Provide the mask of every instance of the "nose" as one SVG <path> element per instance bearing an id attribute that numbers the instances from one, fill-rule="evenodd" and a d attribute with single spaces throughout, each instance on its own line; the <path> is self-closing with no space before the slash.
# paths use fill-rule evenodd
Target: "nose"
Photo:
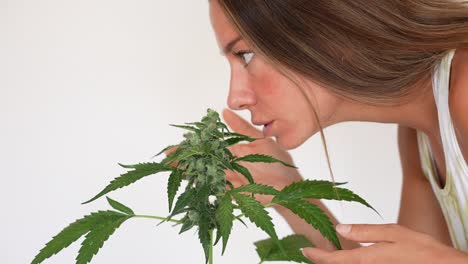
<path id="1" fill-rule="evenodd" d="M 251 89 L 248 81 L 244 78 L 240 78 L 232 73 L 231 75 L 229 93 L 227 101 L 228 106 L 233 110 L 242 110 L 247 109 L 251 106 L 256 104 L 256 97 L 255 92 Z"/>

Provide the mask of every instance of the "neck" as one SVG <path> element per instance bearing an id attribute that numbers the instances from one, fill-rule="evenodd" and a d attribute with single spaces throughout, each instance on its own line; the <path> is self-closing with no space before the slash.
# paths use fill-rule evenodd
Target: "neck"
<path id="1" fill-rule="evenodd" d="M 343 113 L 339 113 L 335 116 L 340 116 L 341 120 L 333 120 L 334 123 L 350 121 L 378 122 L 381 123 L 395 123 L 399 125 L 412 128 L 423 132 L 432 138 L 437 138 L 439 135 L 439 128 L 436 104 L 435 101 L 432 89 L 432 83 L 418 89 L 422 92 L 412 97 L 414 98 L 408 102 L 394 106 L 378 106 L 361 103 L 346 101 L 343 102 L 344 106 L 339 108 L 345 110 Z"/>

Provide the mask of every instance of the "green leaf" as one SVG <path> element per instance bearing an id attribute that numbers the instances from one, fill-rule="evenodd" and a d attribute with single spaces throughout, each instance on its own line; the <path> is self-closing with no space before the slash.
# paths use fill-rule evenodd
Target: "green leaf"
<path id="1" fill-rule="evenodd" d="M 156 163 L 140 163 L 142 164 L 132 165 L 133 170 L 121 175 L 122 176 L 118 177 L 111 181 L 109 185 L 105 187 L 102 191 L 95 196 L 89 200 L 83 203 L 84 204 L 91 202 L 110 192 L 115 190 L 129 185 L 147 176 L 161 172 L 167 171 L 171 171 L 174 169 L 169 166 Z M 127 165 L 120 165 L 123 166 L 129 166 Z"/>
<path id="2" fill-rule="evenodd" d="M 223 134 L 225 134 L 225 137 L 238 137 L 245 138 L 246 141 L 252 142 L 258 140 L 265 139 L 263 138 L 253 138 L 246 135 L 241 134 L 233 132 L 228 132 Z"/>
<path id="3" fill-rule="evenodd" d="M 234 159 L 234 155 L 232 153 L 228 148 L 224 148 L 224 150 L 223 150 L 229 158 L 230 161 Z"/>
<path id="4" fill-rule="evenodd" d="M 100 249 L 103 245 L 108 239 L 122 223 L 129 219 L 128 215 L 119 214 L 121 215 L 110 215 L 106 217 L 96 225 L 92 227 L 90 231 L 86 236 L 85 240 L 81 243 L 81 247 L 78 255 L 76 259 L 76 264 L 85 264 L 90 262 L 95 254 L 97 254 Z"/>
<path id="5" fill-rule="evenodd" d="M 217 139 L 223 140 L 224 138 L 224 136 L 222 132 L 217 129 L 212 129 L 208 128 L 203 131 L 206 133 L 208 134 L 206 135 L 210 135 Z"/>
<path id="6" fill-rule="evenodd" d="M 195 224 L 194 222 L 187 218 L 183 223 L 180 232 L 179 230 L 179 234 L 181 234 L 191 229 Z"/>
<path id="7" fill-rule="evenodd" d="M 106 197 L 107 200 L 110 205 L 115 209 L 128 215 L 134 216 L 135 214 L 133 210 L 119 202 L 114 200 L 109 197 Z"/>
<path id="8" fill-rule="evenodd" d="M 170 126 L 171 126 L 184 129 L 187 130 L 195 132 L 199 131 L 199 129 L 195 127 L 189 126 L 180 125 L 170 124 Z"/>
<path id="9" fill-rule="evenodd" d="M 258 184 L 248 184 L 231 190 L 231 192 L 239 192 L 237 193 L 243 192 L 254 193 L 258 194 L 271 195 L 277 195 L 281 192 L 271 186 Z"/>
<path id="10" fill-rule="evenodd" d="M 267 212 L 262 204 L 261 204 L 253 198 L 249 196 L 234 192 L 231 192 L 231 194 L 236 200 L 238 204 L 240 209 L 244 214 L 244 215 L 248 217 L 250 221 L 263 230 L 274 239 L 278 241 L 278 238 L 272 222 L 272 219 Z"/>
<path id="11" fill-rule="evenodd" d="M 196 193 L 195 189 L 189 188 L 191 189 L 188 189 L 177 198 L 177 201 L 171 214 L 169 218 L 177 214 L 189 204 L 192 200 L 196 194 Z"/>
<path id="12" fill-rule="evenodd" d="M 281 201 L 277 203 L 291 210 L 295 214 L 310 224 L 322 234 L 326 238 L 336 246 L 336 248 L 341 249 L 341 245 L 336 234 L 333 224 L 325 213 L 317 206 L 304 200 L 297 199 L 299 200 L 295 200 Z"/>
<path id="13" fill-rule="evenodd" d="M 180 145 L 178 144 L 176 145 L 172 145 L 168 146 L 152 157 L 153 158 L 160 155 L 161 154 L 166 151 L 172 148 L 177 147 Z"/>
<path id="14" fill-rule="evenodd" d="M 92 227 L 93 227 L 104 221 L 106 218 L 115 216 L 128 217 L 128 216 L 118 212 L 112 211 L 98 211 L 84 217 L 76 221 L 69 225 L 60 232 L 49 241 L 44 248 L 40 250 L 39 254 L 33 259 L 32 264 L 37 264 L 41 263 L 46 259 L 56 254 L 62 250 L 70 245 L 84 235 L 90 231 Z"/>
<path id="15" fill-rule="evenodd" d="M 314 246 L 305 236 L 296 234 L 294 235 L 292 235 L 285 237 L 282 239 L 281 240 L 282 246 L 283 244 L 284 249 L 288 250 L 293 249 L 297 249 L 309 247 L 313 247 Z"/>
<path id="16" fill-rule="evenodd" d="M 209 217 L 205 214 L 201 214 L 201 219 L 200 217 L 199 225 L 198 236 L 203 248 L 205 255 L 205 262 L 207 263 L 209 259 L 209 255 L 210 247 L 212 242 L 212 238 L 209 227 L 209 221 Z"/>
<path id="17" fill-rule="evenodd" d="M 228 133 L 230 133 L 230 131 L 226 124 L 225 124 L 222 122 L 218 121 L 217 124 L 218 127 L 226 130 L 227 132 Z M 227 133 L 226 132 L 224 133 L 225 134 Z"/>
<path id="18" fill-rule="evenodd" d="M 183 124 L 188 125 L 193 126 L 193 125 L 200 129 L 206 128 L 208 126 L 205 123 L 201 122 L 192 122 L 190 123 L 185 123 Z"/>
<path id="19" fill-rule="evenodd" d="M 169 212 L 171 211 L 174 198 L 181 184 L 182 180 L 182 171 L 177 169 L 173 171 L 169 177 L 168 182 L 167 188 L 168 198 L 169 208 Z"/>
<path id="20" fill-rule="evenodd" d="M 292 261 L 300 263 L 313 263 L 302 255 L 301 249 L 307 247 L 311 247 L 314 245 L 308 241 L 304 236 L 300 235 L 292 235 L 279 240 L 284 249 L 285 253 L 282 252 L 275 242 L 271 239 L 262 240 L 255 243 L 256 249 L 262 262 L 265 261 Z"/>
<path id="21" fill-rule="evenodd" d="M 224 166 L 226 167 L 222 169 L 225 169 L 234 170 L 234 168 L 231 163 L 231 162 L 228 161 L 224 159 L 221 159 L 215 155 L 211 153 L 206 153 L 215 160 L 219 161 L 223 166 Z M 228 153 L 226 152 L 225 152 L 226 154 Z"/>
<path id="22" fill-rule="evenodd" d="M 236 216 L 235 219 L 242 223 L 246 228 L 248 228 L 247 224 L 242 220 L 241 216 Z"/>
<path id="23" fill-rule="evenodd" d="M 217 228 L 216 237 L 214 242 L 214 246 L 216 246 L 219 241 L 222 237 L 221 231 L 220 231 L 218 227 Z"/>
<path id="24" fill-rule="evenodd" d="M 229 193 L 226 193 L 219 201 L 219 205 L 216 212 L 216 219 L 218 223 L 219 232 L 223 239 L 223 243 L 222 254 L 224 254 L 229 237 L 233 226 L 234 217 L 233 212 L 233 208 L 232 199 Z"/>
<path id="25" fill-rule="evenodd" d="M 179 148 L 174 152 L 170 154 L 164 159 L 161 162 L 161 164 L 168 165 L 174 162 L 184 160 L 195 155 L 203 155 L 204 153 L 195 149 L 191 148 Z"/>
<path id="26" fill-rule="evenodd" d="M 308 198 L 308 196 L 312 196 L 318 199 L 317 197 L 317 193 L 329 193 L 333 192 L 336 197 L 334 190 L 335 186 L 339 186 L 347 183 L 338 183 L 332 184 L 334 183 L 329 181 L 315 180 L 302 180 L 304 181 L 294 182 L 287 186 L 283 188 L 279 194 L 275 198 L 275 200 L 294 200 L 299 199 Z"/>
<path id="27" fill-rule="evenodd" d="M 256 140 L 257 139 L 254 139 L 246 137 L 233 137 L 225 140 L 228 146 L 231 146 L 239 143 L 245 141 L 252 142 Z"/>
<path id="28" fill-rule="evenodd" d="M 254 180 L 252 176 L 248 170 L 248 169 L 241 165 L 235 162 L 231 162 L 231 164 L 234 170 L 242 174 L 249 182 L 250 183 L 254 183 Z"/>
<path id="29" fill-rule="evenodd" d="M 296 169 L 298 168 L 294 166 L 277 159 L 267 155 L 261 154 L 252 154 L 246 156 L 240 157 L 234 160 L 236 162 L 240 161 L 249 162 L 255 162 L 274 163 L 280 163 L 287 167 L 296 168 Z"/>
<path id="30" fill-rule="evenodd" d="M 334 187 L 333 182 L 325 181 L 313 181 L 307 180 L 293 183 L 287 186 L 281 191 L 279 195 L 274 198 L 272 202 L 275 202 L 279 200 L 294 200 L 306 198 L 321 199 L 336 200 L 353 201 L 358 202 L 374 210 L 378 215 L 378 212 L 363 199 L 351 191 L 347 189 Z M 342 185 L 346 183 L 335 183 L 336 186 Z"/>

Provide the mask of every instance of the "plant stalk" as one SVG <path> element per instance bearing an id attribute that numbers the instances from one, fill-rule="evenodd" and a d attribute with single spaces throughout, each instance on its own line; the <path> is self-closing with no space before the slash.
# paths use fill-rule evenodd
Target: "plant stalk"
<path id="1" fill-rule="evenodd" d="M 172 222 L 180 224 L 183 222 L 179 220 L 172 220 L 174 219 L 167 220 L 167 217 L 154 216 L 146 215 L 135 215 L 132 217 L 141 218 L 145 218 L 161 220 L 166 221 Z"/>

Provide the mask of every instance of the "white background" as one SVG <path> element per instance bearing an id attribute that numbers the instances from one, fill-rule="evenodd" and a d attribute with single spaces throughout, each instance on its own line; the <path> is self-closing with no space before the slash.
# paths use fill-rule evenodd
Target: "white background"
<path id="1" fill-rule="evenodd" d="M 50 238 L 71 222 L 92 211 L 109 208 L 104 199 L 85 205 L 79 204 L 98 192 L 113 178 L 124 172 L 116 163 L 129 164 L 150 161 L 150 157 L 167 145 L 181 141 L 182 131 L 167 125 L 200 120 L 208 107 L 221 111 L 226 105 L 229 76 L 228 65 L 220 55 L 209 21 L 207 1 L 168 1 L 154 0 L 124 1 L 84 0 L 80 1 L 48 0 L 38 1 L 0 0 L 0 171 L 1 178 L 0 203 L 0 260 L 5 264 L 29 263 Z M 326 129 L 333 167 L 338 181 L 349 181 L 347 187 L 363 197 L 381 213 L 383 220 L 369 209 L 352 203 L 327 203 L 343 223 L 384 223 L 396 221 L 399 204 L 401 177 L 396 140 L 396 125 L 363 123 L 345 123 Z M 195 233 L 190 231 L 181 236 L 177 235 L 179 229 L 167 224 L 156 227 L 157 220 L 133 219 L 123 225 L 109 240 L 91 263 L 203 263 L 203 254 Z M 137 213 L 163 215 L 167 214 L 166 173 L 144 179 L 128 188 L 113 192 L 110 196 L 132 207 Z M 252 225 L 249 229 L 236 224 L 226 254 L 222 257 L 217 250 L 214 263 L 259 263 L 252 243 L 267 236 Z M 317 134 L 299 148 L 291 152 L 303 176 L 310 179 L 330 179 L 320 138 Z M 44 263 L 73 263 L 79 247 L 80 240 Z M 280 216 L 272 212 L 280 237 L 292 232 Z M 242 116 L 250 120 L 249 112 L 241 112 Z"/>

